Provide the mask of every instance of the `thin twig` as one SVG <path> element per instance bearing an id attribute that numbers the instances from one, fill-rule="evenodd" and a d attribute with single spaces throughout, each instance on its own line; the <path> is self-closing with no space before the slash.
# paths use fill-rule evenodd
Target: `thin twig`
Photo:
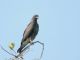
<path id="1" fill-rule="evenodd" d="M 36 44 L 34 43 L 38 43 L 41 44 L 43 48 L 42 49 L 41 55 L 40 58 L 41 60 L 44 50 L 44 43 L 43 43 L 39 41 L 34 41 L 36 42 L 33 42 L 22 50 L 21 52 L 23 52 L 27 50 L 30 46 Z"/>
<path id="2" fill-rule="evenodd" d="M 16 55 L 16 52 L 13 48 L 12 50 Z"/>
<path id="3" fill-rule="evenodd" d="M 34 43 L 38 43 L 42 45 L 43 46 L 40 58 L 41 59 L 43 54 L 44 48 L 44 43 L 43 43 L 39 41 L 35 41 L 37 42 L 33 42 L 26 47 L 21 51 L 22 52 L 17 55 L 15 55 L 11 53 L 6 50 L 0 45 L 2 50 L 3 50 L 9 54 L 15 57 L 11 58 L 11 60 L 23 60 L 23 55 L 26 50 L 29 49 L 30 46 L 36 44 Z M 15 50 L 14 52 L 16 53 Z"/>
<path id="4" fill-rule="evenodd" d="M 35 41 L 37 42 L 32 42 L 34 43 L 32 44 L 37 43 L 41 44 L 43 48 L 42 49 L 41 55 L 40 58 L 41 60 L 44 50 L 44 43 L 43 43 L 39 41 Z"/>
<path id="5" fill-rule="evenodd" d="M 2 50 L 3 50 L 9 54 L 13 56 L 15 56 L 15 55 L 11 53 L 6 50 L 0 45 Z"/>

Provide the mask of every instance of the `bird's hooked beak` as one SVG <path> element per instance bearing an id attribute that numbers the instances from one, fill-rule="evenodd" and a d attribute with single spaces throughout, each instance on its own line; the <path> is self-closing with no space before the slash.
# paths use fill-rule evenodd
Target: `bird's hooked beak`
<path id="1" fill-rule="evenodd" d="M 39 18 L 39 15 L 34 15 L 33 17 L 37 19 Z"/>

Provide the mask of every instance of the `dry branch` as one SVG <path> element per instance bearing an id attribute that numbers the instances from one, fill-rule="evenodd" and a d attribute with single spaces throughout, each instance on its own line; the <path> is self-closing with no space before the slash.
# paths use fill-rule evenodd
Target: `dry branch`
<path id="1" fill-rule="evenodd" d="M 43 54 L 44 48 L 44 43 L 41 43 L 40 41 L 37 41 L 33 42 L 24 48 L 21 52 L 22 53 L 18 53 L 15 55 L 11 53 L 6 50 L 0 45 L 2 50 L 3 50 L 8 53 L 8 54 L 14 56 L 8 60 L 23 60 L 24 58 L 23 57 L 27 49 L 28 50 L 30 47 L 31 46 L 37 43 L 41 44 L 43 48 L 42 47 L 42 51 L 39 59 L 41 59 Z"/>

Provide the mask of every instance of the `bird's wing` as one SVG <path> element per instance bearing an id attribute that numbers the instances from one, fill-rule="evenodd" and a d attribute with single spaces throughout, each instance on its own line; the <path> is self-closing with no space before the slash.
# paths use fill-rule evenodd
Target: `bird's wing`
<path id="1" fill-rule="evenodd" d="M 32 22 L 31 21 L 25 30 L 23 34 L 22 42 L 26 40 L 31 34 L 34 27 L 33 28 L 34 23 Z"/>

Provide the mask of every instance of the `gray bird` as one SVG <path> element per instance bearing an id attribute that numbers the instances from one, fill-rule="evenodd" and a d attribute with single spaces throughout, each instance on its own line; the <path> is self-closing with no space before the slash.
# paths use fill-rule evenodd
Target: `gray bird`
<path id="1" fill-rule="evenodd" d="M 39 16 L 38 15 L 34 15 L 31 20 L 31 21 L 28 25 L 23 34 L 23 38 L 22 39 L 20 48 L 16 51 L 19 53 L 21 53 L 22 50 L 25 46 L 33 41 L 38 33 L 39 29 L 39 24 L 38 26 L 37 20 Z"/>

